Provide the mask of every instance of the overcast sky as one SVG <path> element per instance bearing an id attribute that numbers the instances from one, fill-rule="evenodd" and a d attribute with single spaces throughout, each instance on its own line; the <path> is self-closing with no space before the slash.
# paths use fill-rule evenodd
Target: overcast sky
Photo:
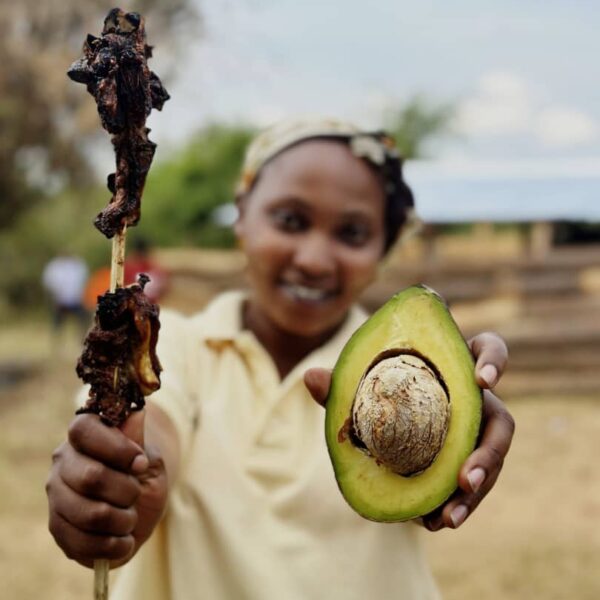
<path id="1" fill-rule="evenodd" d="M 434 148 L 438 157 L 446 159 L 490 159 L 551 158 L 600 156 L 600 35 L 600 1 L 425 0 L 409 2 L 402 0 L 203 0 L 201 4 L 205 20 L 203 37 L 187 52 L 180 73 L 169 88 L 173 96 L 162 114 L 153 115 L 151 124 L 158 143 L 178 142 L 199 126 L 211 120 L 243 121 L 264 125 L 283 116 L 300 113 L 325 113 L 350 118 L 366 126 L 378 125 L 385 107 L 398 106 L 418 92 L 437 102 L 453 102 L 457 108 L 456 127 L 459 135 Z"/>

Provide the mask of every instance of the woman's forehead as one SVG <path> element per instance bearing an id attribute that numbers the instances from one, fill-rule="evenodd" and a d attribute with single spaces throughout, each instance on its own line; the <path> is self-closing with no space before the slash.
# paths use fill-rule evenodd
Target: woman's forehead
<path id="1" fill-rule="evenodd" d="M 337 188 L 347 194 L 361 196 L 368 194 L 382 195 L 383 191 L 380 180 L 374 170 L 363 160 L 354 156 L 348 146 L 340 141 L 314 139 L 301 142 L 285 150 L 276 156 L 264 166 L 258 181 L 270 189 L 278 186 L 297 185 L 315 186 L 319 185 Z"/>
<path id="2" fill-rule="evenodd" d="M 383 223 L 384 211 L 384 192 L 376 173 L 365 163 L 351 154 L 345 145 L 328 142 L 312 141 L 290 148 L 273 159 L 262 171 L 249 200 L 249 205 L 260 211 L 282 206 L 300 210 L 316 218 L 334 222 L 358 219 L 375 223 Z"/>

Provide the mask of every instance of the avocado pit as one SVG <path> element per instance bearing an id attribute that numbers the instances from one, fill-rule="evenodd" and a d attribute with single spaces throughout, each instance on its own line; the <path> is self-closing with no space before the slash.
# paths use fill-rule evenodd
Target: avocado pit
<path id="1" fill-rule="evenodd" d="M 367 370 L 358 387 L 352 408 L 352 438 L 358 447 L 362 447 L 380 464 L 384 465 L 397 474 L 404 476 L 416 475 L 430 466 L 440 452 L 447 434 L 451 413 L 449 397 L 441 379 L 423 358 L 403 351 L 392 356 L 387 352 Z"/>

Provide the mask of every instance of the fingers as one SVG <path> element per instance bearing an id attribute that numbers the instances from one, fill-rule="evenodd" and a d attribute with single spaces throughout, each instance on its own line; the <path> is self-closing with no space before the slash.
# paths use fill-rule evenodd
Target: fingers
<path id="1" fill-rule="evenodd" d="M 423 518 L 424 526 L 432 531 L 437 531 L 443 528 L 450 528 L 455 529 L 461 526 L 464 522 L 474 511 L 483 498 L 493 486 L 495 479 L 487 478 L 477 493 L 467 493 L 460 489 L 443 505 L 430 514 Z"/>
<path id="2" fill-rule="evenodd" d="M 458 478 L 459 489 L 443 506 L 424 518 L 424 524 L 428 529 L 435 531 L 444 527 L 457 528 L 471 515 L 481 501 L 493 487 L 503 466 L 504 459 L 511 445 L 515 427 L 514 420 L 499 398 L 487 390 L 484 394 L 482 429 L 482 436 L 478 447 L 467 459 L 461 468 Z"/>
<path id="3" fill-rule="evenodd" d="M 141 494 L 142 485 L 136 476 L 145 474 L 149 467 L 149 460 L 141 446 L 117 428 L 104 425 L 97 416 L 88 414 L 75 417 L 69 429 L 68 440 L 53 453 L 53 464 L 46 488 L 49 505 L 49 528 L 57 543 L 68 557 L 91 566 L 94 559 L 104 558 L 116 561 L 127 560 L 135 548 L 135 539 L 132 534 L 138 523 L 138 515 L 135 504 Z M 132 425 L 140 427 L 140 420 Z"/>
<path id="4" fill-rule="evenodd" d="M 502 467 L 504 459 L 509 449 L 514 431 L 514 421 L 500 400 L 486 389 L 484 393 L 482 428 L 481 440 L 478 447 L 467 459 L 459 472 L 458 481 L 459 488 L 445 504 L 423 518 L 423 525 L 434 532 L 444 527 L 457 528 L 464 522 L 494 485 Z M 508 357 L 508 350 L 502 338 L 494 333 L 486 332 L 476 336 L 469 341 L 470 348 L 476 360 L 475 372 L 478 383 L 482 388 L 493 388 L 496 384 L 506 368 Z"/>
<path id="5" fill-rule="evenodd" d="M 117 536 L 109 535 L 97 535 L 81 531 L 72 525 L 56 512 L 50 512 L 49 529 L 59 547 L 61 548 L 67 557 L 89 567 L 93 567 L 94 559 L 107 559 L 121 562 L 125 560 L 134 552 L 135 542 L 132 535 Z"/>
<path id="6" fill-rule="evenodd" d="M 139 496 L 141 489 L 139 480 L 131 475 L 114 470 L 93 459 L 78 453 L 70 445 L 66 445 L 60 450 L 62 457 L 58 470 L 58 477 L 72 490 L 76 493 L 91 499 L 100 500 L 119 507 L 126 508 L 133 505 Z"/>
<path id="7" fill-rule="evenodd" d="M 318 368 L 311 368 L 306 371 L 304 375 L 304 382 L 309 391 L 316 402 L 323 406 L 325 406 L 331 383 L 331 371 L 326 369 Z"/>
<path id="8" fill-rule="evenodd" d="M 138 474 L 144 472 L 148 467 L 148 461 L 141 446 L 129 438 L 119 428 L 105 426 L 96 415 L 83 414 L 76 417 L 69 428 L 68 440 L 75 450 L 117 470 Z"/>
<path id="9" fill-rule="evenodd" d="M 161 518 L 166 507 L 168 492 L 168 484 L 164 461 L 154 447 L 148 446 L 147 451 L 150 462 L 150 466 L 147 472 L 139 478 L 143 490 L 136 505 L 138 520 L 136 527 L 132 533 L 137 543 L 137 547 L 141 546 L 150 535 Z"/>
<path id="10" fill-rule="evenodd" d="M 485 391 L 483 401 L 482 432 L 480 441 L 478 446 L 465 462 L 459 474 L 459 487 L 468 492 L 477 492 L 477 469 L 483 470 L 485 480 L 498 475 L 503 465 L 504 459 L 510 447 L 514 433 L 515 427 L 514 420 L 500 399 L 489 391 Z"/>
<path id="11" fill-rule="evenodd" d="M 118 508 L 102 501 L 91 500 L 77 494 L 65 485 L 58 496 L 55 505 L 55 513 L 79 531 L 107 536 L 124 536 L 132 533 L 137 523 L 137 516 L 135 508 Z"/>
<path id="12" fill-rule="evenodd" d="M 497 334 L 490 332 L 484 332 L 476 336 L 469 341 L 469 345 L 476 360 L 476 365 L 475 370 L 478 383 L 480 387 L 490 389 L 494 387 L 502 375 L 506 368 L 508 360 L 508 349 L 503 339 Z"/>
<path id="13" fill-rule="evenodd" d="M 134 550 L 135 542 L 132 534 L 138 522 L 136 509 L 132 507 L 122 508 L 101 500 L 95 500 L 77 493 L 60 477 L 61 459 L 55 462 L 46 486 L 49 504 L 49 529 L 58 544 L 68 557 L 90 566 L 95 558 L 105 558 L 113 560 L 122 560 L 128 558 Z M 91 480 L 96 481 L 98 477 L 94 476 Z M 126 476 L 117 472 L 117 476 Z"/>

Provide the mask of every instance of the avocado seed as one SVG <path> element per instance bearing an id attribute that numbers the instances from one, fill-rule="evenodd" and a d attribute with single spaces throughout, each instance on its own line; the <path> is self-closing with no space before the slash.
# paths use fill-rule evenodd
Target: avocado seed
<path id="1" fill-rule="evenodd" d="M 421 358 L 411 354 L 402 353 L 381 360 L 368 370 L 358 387 L 352 410 L 354 433 L 374 459 L 396 473 L 405 476 L 415 475 L 431 465 L 442 448 L 449 425 L 451 408 L 447 393 L 433 369 Z"/>

